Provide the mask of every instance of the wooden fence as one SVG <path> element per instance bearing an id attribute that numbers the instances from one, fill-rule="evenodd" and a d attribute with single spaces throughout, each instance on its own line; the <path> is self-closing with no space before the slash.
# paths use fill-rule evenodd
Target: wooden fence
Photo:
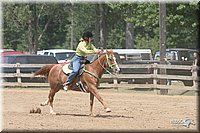
<path id="1" fill-rule="evenodd" d="M 128 69 L 132 68 L 137 69 L 141 69 L 153 70 L 148 74 L 120 74 L 114 75 L 104 74 L 102 77 L 102 81 L 100 84 L 99 88 L 129 88 L 133 89 L 138 88 L 146 88 L 158 90 L 164 90 L 175 89 L 190 90 L 197 91 L 198 89 L 198 85 L 199 77 L 198 79 L 197 74 L 195 71 L 199 70 L 199 67 L 193 66 L 174 65 L 170 65 L 150 64 L 134 64 L 126 65 L 122 64 L 118 66 L 122 69 Z M 45 82 L 41 83 L 31 82 L 33 80 L 30 80 L 30 82 L 22 82 L 22 78 L 33 78 L 33 73 L 21 73 L 21 68 L 34 68 L 40 68 L 46 64 L 0 64 L 0 67 L 4 69 L 5 68 L 14 68 L 16 69 L 16 73 L 0 73 L 0 77 L 2 78 L 1 85 L 4 87 L 28 87 L 32 86 L 37 87 L 49 87 L 49 83 Z M 194 81 L 195 81 L 196 85 L 194 86 L 190 86 L 178 87 L 167 84 L 165 85 L 161 85 L 157 82 L 161 79 L 165 79 L 169 81 L 177 80 Z M 163 69 L 186 70 L 191 73 L 192 76 L 176 75 L 162 75 L 158 73 L 159 69 Z M 131 79 L 152 79 L 153 82 L 150 84 L 137 84 L 131 83 L 123 84 L 125 83 L 120 83 L 120 81 L 128 81 Z M 18 79 L 14 82 L 7 82 L 2 79 L 7 78 L 14 78 Z M 44 76 L 42 76 L 38 76 L 34 78 L 40 78 Z M 193 75 L 191 71 L 193 68 Z"/>

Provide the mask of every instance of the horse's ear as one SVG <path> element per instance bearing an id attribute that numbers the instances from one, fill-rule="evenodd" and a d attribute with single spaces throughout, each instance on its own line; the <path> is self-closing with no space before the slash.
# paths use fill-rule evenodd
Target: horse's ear
<path id="1" fill-rule="evenodd" d="M 112 49 L 108 50 L 106 48 L 106 53 L 113 52 L 113 50 Z"/>

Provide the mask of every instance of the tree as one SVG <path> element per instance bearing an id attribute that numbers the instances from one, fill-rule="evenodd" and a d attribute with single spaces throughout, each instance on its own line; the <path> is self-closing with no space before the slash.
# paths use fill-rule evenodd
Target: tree
<path id="1" fill-rule="evenodd" d="M 99 44 L 100 47 L 105 47 L 106 45 L 105 30 L 106 30 L 105 25 L 105 5 L 101 3 L 100 3 L 95 7 L 97 7 L 96 11 L 97 10 L 96 14 L 97 12 L 97 20 L 99 20 L 99 24 L 97 25 L 100 26 L 96 28 L 100 30 L 98 31 L 99 33 L 99 39 L 100 37 L 99 41 L 100 39 Z"/>
<path id="2" fill-rule="evenodd" d="M 64 14 L 64 11 L 67 11 L 62 4 L 46 4 L 26 3 L 24 4 L 4 4 L 4 10 L 3 14 L 5 22 L 4 25 L 4 32 L 6 36 L 5 35 L 4 47 L 12 47 L 12 42 L 14 42 L 9 40 L 12 38 L 8 37 L 13 34 L 13 40 L 16 40 L 16 36 L 19 36 L 17 43 L 21 46 L 23 45 L 23 51 L 29 51 L 30 53 L 34 53 L 39 49 L 37 48 L 55 47 L 60 41 L 65 42 L 65 40 L 57 39 L 56 38 L 55 34 L 58 34 L 66 36 L 66 30 L 62 27 L 66 26 L 66 18 L 67 14 Z M 20 50 L 20 49 L 17 45 L 14 49 L 16 50 Z M 54 34 L 55 38 L 50 35 Z M 59 40 L 58 42 L 56 41 Z"/>
<path id="3" fill-rule="evenodd" d="M 159 8 L 158 3 L 154 2 L 148 3 L 149 2 L 138 3 L 122 2 L 110 3 L 106 2 L 96 3 L 74 3 L 73 8 L 73 13 L 70 12 L 72 5 L 69 3 L 3 3 L 3 27 L 4 43 L 3 48 L 12 48 L 19 51 L 29 51 L 34 54 L 38 50 L 54 48 L 62 48 L 71 49 L 73 44 L 73 49 L 75 48 L 84 31 L 89 30 L 93 32 L 96 46 L 102 46 L 105 48 L 149 48 L 154 52 L 159 49 Z M 196 48 L 197 42 L 197 22 L 198 22 L 196 13 L 197 7 L 197 3 L 193 2 L 186 3 L 172 3 L 174 4 L 167 3 L 166 7 L 167 9 L 167 33 L 166 44 L 167 48 L 171 47 Z M 73 25 L 73 35 L 70 27 Z M 73 15 L 73 23 L 71 20 Z"/>
<path id="4" fill-rule="evenodd" d="M 197 45 L 197 22 L 198 24 L 196 9 L 197 11 L 197 3 L 190 2 L 192 3 L 188 3 L 180 4 L 181 3 L 173 4 L 167 4 L 167 43 L 168 47 L 176 47 L 191 48 L 195 48 L 195 45 Z"/>

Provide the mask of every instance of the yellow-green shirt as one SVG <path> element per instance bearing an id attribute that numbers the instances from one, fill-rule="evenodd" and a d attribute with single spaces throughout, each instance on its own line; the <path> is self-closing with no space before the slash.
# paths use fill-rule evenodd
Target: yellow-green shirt
<path id="1" fill-rule="evenodd" d="M 78 45 L 76 49 L 76 54 L 79 56 L 87 56 L 85 55 L 96 53 L 97 50 L 94 45 L 90 43 L 86 43 L 85 41 L 81 41 Z"/>

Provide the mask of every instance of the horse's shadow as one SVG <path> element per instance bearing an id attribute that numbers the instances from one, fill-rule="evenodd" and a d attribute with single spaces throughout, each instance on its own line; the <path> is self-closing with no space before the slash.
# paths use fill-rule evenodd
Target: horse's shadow
<path id="1" fill-rule="evenodd" d="M 118 115 L 104 114 L 96 114 L 98 115 L 94 115 L 93 117 L 100 118 L 135 118 L 131 116 Z M 63 115 L 76 116 L 82 116 L 87 117 L 91 115 L 87 114 L 82 114 L 68 113 L 56 113 L 56 115 Z"/>

